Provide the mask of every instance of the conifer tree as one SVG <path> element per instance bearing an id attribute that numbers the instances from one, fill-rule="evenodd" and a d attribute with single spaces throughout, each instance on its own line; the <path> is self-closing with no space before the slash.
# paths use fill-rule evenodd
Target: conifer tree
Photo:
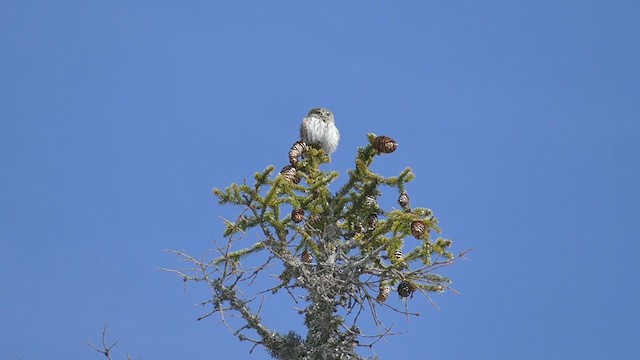
<path id="1" fill-rule="evenodd" d="M 378 340 L 393 333 L 379 317 L 380 310 L 403 313 L 408 317 L 417 314 L 409 312 L 408 304 L 417 292 L 430 301 L 430 293 L 451 290 L 449 278 L 433 272 L 464 256 L 464 251 L 455 256 L 450 250 L 451 240 L 437 236 L 440 232 L 437 219 L 429 208 L 411 206 L 406 185 L 415 178 L 410 168 L 406 168 L 396 176 L 386 177 L 372 171 L 370 166 L 377 157 L 394 152 L 398 145 L 390 137 L 369 134 L 367 145 L 358 149 L 354 168 L 348 171 L 347 181 L 334 194 L 328 186 L 338 178 L 338 172 L 321 170 L 321 165 L 331 162 L 327 153 L 299 141 L 293 145 L 289 154 L 289 164 L 276 173 L 273 165 L 255 174 L 253 181 L 212 190 L 221 205 L 238 206 L 238 218 L 225 221 L 224 241 L 200 258 L 181 251 L 170 250 L 191 265 L 185 269 L 163 269 L 177 274 L 187 283 L 204 283 L 211 289 L 211 297 L 200 304 L 210 309 L 199 320 L 217 314 L 237 338 L 254 344 L 251 350 L 262 345 L 275 359 L 363 359 L 357 348 L 371 348 Z M 261 321 L 260 311 L 270 296 L 285 291 L 304 320 L 306 333 L 289 332 L 277 333 Z M 399 208 L 382 209 L 377 201 L 383 190 L 397 192 Z M 250 246 L 238 247 L 238 239 L 251 233 L 258 239 Z M 267 289 L 255 289 L 257 278 L 266 275 L 271 284 Z M 367 316 L 373 332 L 361 331 L 359 325 Z M 392 291 L 397 293 L 401 301 L 387 301 Z M 254 298 L 247 294 L 263 294 Z"/>

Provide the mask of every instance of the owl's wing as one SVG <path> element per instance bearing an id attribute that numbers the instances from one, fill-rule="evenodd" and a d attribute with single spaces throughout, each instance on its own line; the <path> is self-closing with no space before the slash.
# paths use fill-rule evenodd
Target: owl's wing
<path id="1" fill-rule="evenodd" d="M 302 122 L 300 126 L 300 138 L 301 140 L 306 142 L 305 126 L 305 122 L 307 121 L 306 117 Z"/>
<path id="2" fill-rule="evenodd" d="M 312 143 L 315 141 L 314 136 L 312 126 L 313 128 L 313 123 L 314 119 L 309 117 L 306 117 L 301 124 L 300 130 L 300 134 L 301 140 L 310 145 Z"/>

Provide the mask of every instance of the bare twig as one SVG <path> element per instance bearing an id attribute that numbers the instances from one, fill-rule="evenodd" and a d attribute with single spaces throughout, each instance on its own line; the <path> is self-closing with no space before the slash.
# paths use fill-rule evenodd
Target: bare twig
<path id="1" fill-rule="evenodd" d="M 110 345 L 108 345 L 107 338 L 107 325 L 105 325 L 103 329 L 102 336 L 102 348 L 98 348 L 98 347 L 86 341 L 83 342 L 96 351 L 104 355 L 108 360 L 112 360 L 111 355 L 111 351 L 119 342 L 119 340 L 117 340 Z M 130 358 L 129 355 L 128 358 Z"/>

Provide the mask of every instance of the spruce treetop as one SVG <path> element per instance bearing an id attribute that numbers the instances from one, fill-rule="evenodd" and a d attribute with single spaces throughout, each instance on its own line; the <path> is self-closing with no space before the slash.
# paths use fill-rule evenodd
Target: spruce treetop
<path id="1" fill-rule="evenodd" d="M 221 205 L 238 207 L 238 218 L 225 221 L 224 242 L 216 243 L 216 248 L 197 258 L 181 251 L 171 251 L 192 265 L 188 269 L 164 269 L 179 275 L 186 282 L 204 283 L 210 288 L 212 296 L 201 304 L 210 310 L 198 320 L 218 314 L 235 336 L 256 346 L 262 346 L 276 359 L 363 359 L 356 349 L 373 347 L 379 339 L 394 334 L 381 318 L 383 312 L 401 313 L 408 317 L 418 315 L 409 311 L 409 301 L 418 293 L 431 302 L 430 294 L 452 290 L 450 279 L 434 272 L 462 257 L 467 251 L 455 254 L 450 251 L 452 240 L 438 236 L 441 232 L 434 212 L 426 207 L 411 207 L 407 184 L 415 179 L 412 170 L 407 167 L 396 176 L 386 177 L 371 170 L 371 165 L 377 157 L 394 152 L 399 145 L 391 137 L 368 134 L 368 144 L 357 150 L 354 167 L 348 171 L 346 183 L 333 193 L 328 186 L 338 178 L 338 172 L 321 170 L 321 166 L 331 161 L 325 150 L 299 141 L 293 144 L 289 153 L 289 163 L 277 173 L 273 165 L 255 174 L 251 183 L 231 184 L 228 188 L 212 190 Z M 306 334 L 294 332 L 278 333 L 262 322 L 259 311 L 268 306 L 269 296 L 284 292 L 288 294 L 292 305 L 303 316 Z M 377 202 L 383 191 L 396 191 L 398 208 L 384 209 Z M 247 234 L 253 234 L 258 239 L 249 246 L 238 247 L 240 238 L 248 238 Z M 256 289 L 259 277 L 263 278 L 258 284 L 270 284 L 266 288 Z M 398 299 L 391 299 L 392 291 L 398 294 Z"/>

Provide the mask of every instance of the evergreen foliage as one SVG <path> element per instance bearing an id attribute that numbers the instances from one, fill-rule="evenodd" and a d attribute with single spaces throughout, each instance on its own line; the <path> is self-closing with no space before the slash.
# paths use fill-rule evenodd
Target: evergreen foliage
<path id="1" fill-rule="evenodd" d="M 373 172 L 370 167 L 378 156 L 395 151 L 397 144 L 390 138 L 368 134 L 369 144 L 358 149 L 354 168 L 348 172 L 348 181 L 334 194 L 328 186 L 338 178 L 338 173 L 320 168 L 331 160 L 323 150 L 305 146 L 302 160 L 294 159 L 277 175 L 273 165 L 254 175 L 253 183 L 233 184 L 223 190 L 212 190 L 221 205 L 238 205 L 241 214 L 233 221 L 226 221 L 224 235 L 226 242 L 217 249 L 220 255 L 210 260 L 199 260 L 181 251 L 172 251 L 197 266 L 186 270 L 168 270 L 179 274 L 186 281 L 205 281 L 212 290 L 212 298 L 201 304 L 212 306 L 212 310 L 201 319 L 217 313 L 232 313 L 244 320 L 244 325 L 231 331 L 240 339 L 264 346 L 275 359 L 362 359 L 356 351 L 357 345 L 370 347 L 380 338 L 390 334 L 390 329 L 378 319 L 378 309 L 386 308 L 409 315 L 408 306 L 401 310 L 385 303 L 390 287 L 395 288 L 406 304 L 416 291 L 429 298 L 429 292 L 442 292 L 449 288 L 450 280 L 432 271 L 450 264 L 465 253 L 454 255 L 449 249 L 452 243 L 449 239 L 435 236 L 441 232 L 437 219 L 429 208 L 409 207 L 406 185 L 415 178 L 410 168 L 406 168 L 396 176 L 388 177 Z M 277 283 L 267 291 L 273 294 L 282 291 L 302 297 L 308 306 L 297 311 L 304 316 L 307 333 L 303 336 L 292 331 L 284 335 L 268 330 L 240 289 L 249 284 L 273 262 L 280 264 L 283 271 L 277 277 Z M 376 201 L 385 187 L 398 192 L 400 209 L 383 210 Z M 369 309 L 378 330 L 377 334 L 361 334 L 357 324 L 364 309 Z M 235 237 L 256 230 L 260 239 L 249 247 L 235 249 Z M 266 259 L 262 265 L 249 269 L 242 267 L 244 258 L 260 254 Z M 361 340 L 377 339 L 368 345 Z M 246 333 L 256 334 L 251 339 Z"/>

